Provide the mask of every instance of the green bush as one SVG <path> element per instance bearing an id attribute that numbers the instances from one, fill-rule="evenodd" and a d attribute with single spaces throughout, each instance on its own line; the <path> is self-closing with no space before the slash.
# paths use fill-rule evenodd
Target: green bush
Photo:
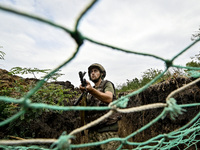
<path id="1" fill-rule="evenodd" d="M 36 93 L 31 96 L 32 103 L 33 102 L 44 103 L 48 104 L 57 105 L 64 105 L 64 101 L 69 102 L 69 100 L 75 96 L 76 96 L 77 92 L 76 91 L 72 91 L 69 89 L 64 89 L 63 86 L 54 84 L 46 84 L 40 88 Z"/>
<path id="2" fill-rule="evenodd" d="M 30 100 L 35 103 L 44 103 L 54 105 L 62 105 L 62 106 L 66 104 L 71 100 L 69 99 L 75 98 L 78 94 L 78 92 L 76 91 L 72 91 L 69 89 L 65 89 L 63 86 L 51 83 L 45 83 L 37 92 L 30 97 Z M 27 92 L 35 86 L 35 83 L 33 82 L 30 84 L 24 85 L 24 81 L 22 79 L 21 81 L 17 81 L 13 83 L 12 87 L 4 87 L 1 89 L 0 90 L 0 96 L 5 96 L 12 97 L 18 99 L 22 97 L 27 94 Z M 0 102 L 0 120 L 4 120 L 9 117 L 10 117 L 18 112 L 21 108 L 18 104 L 14 104 L 10 103 Z M 34 118 L 39 116 L 43 111 L 44 110 L 29 110 L 28 116 L 25 117 L 28 118 Z M 24 116 L 23 117 L 22 115 L 21 120 L 24 120 Z M 50 111 L 46 109 L 45 109 L 45 111 Z"/>
<path id="3" fill-rule="evenodd" d="M 142 77 L 141 79 L 135 78 L 131 80 L 128 80 L 127 78 L 127 82 L 117 86 L 116 91 L 118 93 L 122 92 L 133 91 L 138 89 L 142 87 L 148 83 L 157 76 L 161 73 L 162 73 L 162 70 L 156 69 L 150 68 L 152 69 L 148 69 L 142 73 Z M 171 70 L 166 72 L 161 78 L 156 81 L 156 83 L 157 83 L 161 82 L 170 78 L 173 78 L 175 74 L 176 75 L 180 75 L 183 76 L 184 74 L 181 69 L 176 69 L 172 68 Z"/>

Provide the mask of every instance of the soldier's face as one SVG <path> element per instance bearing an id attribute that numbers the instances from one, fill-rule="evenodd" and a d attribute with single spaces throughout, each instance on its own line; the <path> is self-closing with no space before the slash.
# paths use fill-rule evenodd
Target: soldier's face
<path id="1" fill-rule="evenodd" d="M 91 69 L 90 76 L 92 80 L 94 80 L 99 79 L 100 75 L 100 71 L 96 68 L 92 68 L 94 69 Z"/>

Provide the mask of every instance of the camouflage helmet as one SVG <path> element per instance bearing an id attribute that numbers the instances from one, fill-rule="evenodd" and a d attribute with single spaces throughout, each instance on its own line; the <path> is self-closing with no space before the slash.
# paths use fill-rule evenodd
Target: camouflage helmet
<path id="1" fill-rule="evenodd" d="M 104 79 L 106 75 L 106 71 L 102 65 L 97 63 L 95 63 L 91 65 L 88 67 L 88 73 L 90 80 L 91 78 L 90 77 L 90 73 L 91 69 L 96 68 L 97 68 L 101 71 L 99 72 L 103 74 L 102 75 L 101 78 Z"/>

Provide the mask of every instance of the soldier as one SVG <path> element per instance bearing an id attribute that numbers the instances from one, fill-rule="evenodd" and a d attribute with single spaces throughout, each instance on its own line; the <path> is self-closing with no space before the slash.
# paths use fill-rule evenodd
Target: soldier
<path id="1" fill-rule="evenodd" d="M 103 66 L 97 63 L 94 63 L 88 67 L 88 72 L 89 78 L 94 84 L 93 88 L 90 83 L 90 82 L 86 81 L 87 85 L 83 88 L 80 84 L 80 88 L 83 92 L 83 90 L 87 90 L 89 94 L 87 100 L 87 106 L 108 106 L 111 101 L 115 100 L 115 96 L 116 98 L 115 92 L 115 88 L 113 83 L 109 81 L 104 79 L 106 75 L 106 71 Z M 117 122 L 120 118 L 119 114 L 113 114 L 113 115 L 99 123 L 98 125 L 89 129 L 88 134 L 89 142 L 95 142 L 104 140 L 115 137 L 118 137 L 117 130 L 118 132 L 118 126 Z M 86 111 L 85 114 L 85 119 L 86 123 L 88 123 L 92 121 L 97 119 L 109 111 Z M 97 148 L 98 147 L 94 147 L 94 149 L 105 149 L 103 150 L 115 149 L 119 146 L 120 142 L 113 141 L 106 144 L 101 145 Z"/>

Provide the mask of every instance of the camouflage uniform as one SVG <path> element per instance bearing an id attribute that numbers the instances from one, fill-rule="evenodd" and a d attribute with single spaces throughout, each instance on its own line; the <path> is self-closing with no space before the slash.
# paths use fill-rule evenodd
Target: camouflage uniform
<path id="1" fill-rule="evenodd" d="M 88 136 L 90 144 L 92 142 L 102 141 L 110 138 L 118 137 L 118 136 L 117 132 L 112 132 L 110 131 L 106 132 L 102 132 L 90 131 L 89 135 Z M 115 141 L 111 141 L 111 142 L 104 144 L 93 147 L 88 148 L 91 150 L 115 150 L 119 147 L 120 143 L 121 142 Z"/>
<path id="2" fill-rule="evenodd" d="M 118 128 L 117 122 L 120 118 L 120 115 L 116 113 L 105 119 L 97 125 L 96 126 L 89 129 L 89 136 L 88 134 L 89 141 L 87 142 L 96 142 L 104 140 L 115 137 L 118 137 L 118 132 L 117 134 Z M 115 91 L 114 86 L 111 81 L 106 80 L 102 80 L 101 84 L 97 87 L 93 87 L 96 89 L 102 92 L 110 91 L 113 93 L 113 97 L 115 97 Z M 86 111 L 85 118 L 87 123 L 97 119 L 107 113 L 109 111 Z M 110 150 L 117 149 L 121 142 L 113 141 L 102 145 L 90 149 Z M 108 104 L 101 101 L 89 94 L 87 102 L 87 106 L 108 106 Z"/>

